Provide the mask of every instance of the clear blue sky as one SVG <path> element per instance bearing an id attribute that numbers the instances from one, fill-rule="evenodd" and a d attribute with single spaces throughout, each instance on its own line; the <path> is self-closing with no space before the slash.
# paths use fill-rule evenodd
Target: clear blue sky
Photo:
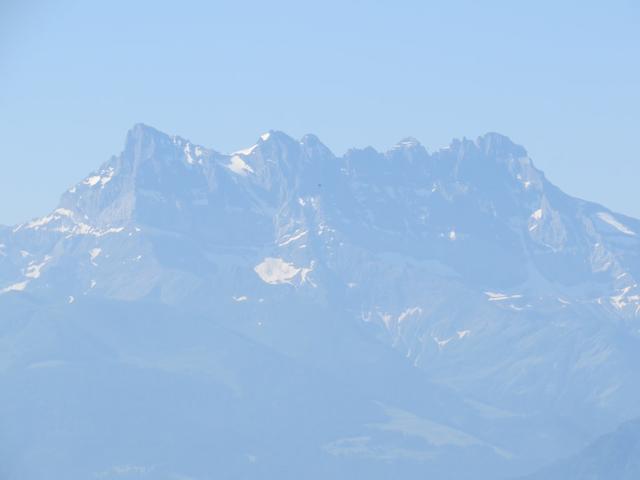
<path id="1" fill-rule="evenodd" d="M 431 149 L 447 144 L 452 137 L 475 137 L 488 131 L 501 132 L 524 146 L 552 181 L 571 194 L 599 201 L 618 211 L 640 217 L 640 2 L 635 1 L 440 1 L 227 1 L 196 2 L 128 1 L 4 1 L 0 2 L 0 223 L 11 224 L 48 212 L 55 206 L 60 193 L 121 149 L 126 131 L 138 121 L 226 152 L 252 144 L 261 132 L 277 128 L 295 136 L 314 132 L 338 155 L 351 146 L 371 145 L 382 150 L 411 134 Z"/>

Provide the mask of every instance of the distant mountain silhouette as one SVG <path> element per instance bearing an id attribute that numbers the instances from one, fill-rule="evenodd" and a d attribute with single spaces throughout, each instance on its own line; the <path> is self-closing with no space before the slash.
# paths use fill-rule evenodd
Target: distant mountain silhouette
<path id="1" fill-rule="evenodd" d="M 338 158 L 312 134 L 298 140 L 271 130 L 246 149 L 226 155 L 138 123 L 127 135 L 124 150 L 65 192 L 52 213 L 0 231 L 0 477 L 14 480 L 113 478 L 193 479 L 216 478 L 394 478 L 482 479 L 513 478 L 574 454 L 595 438 L 640 415 L 640 286 L 640 221 L 565 194 L 536 168 L 523 147 L 494 132 L 474 140 L 455 140 L 447 147 L 430 153 L 414 138 L 405 138 L 387 152 L 355 148 Z"/>

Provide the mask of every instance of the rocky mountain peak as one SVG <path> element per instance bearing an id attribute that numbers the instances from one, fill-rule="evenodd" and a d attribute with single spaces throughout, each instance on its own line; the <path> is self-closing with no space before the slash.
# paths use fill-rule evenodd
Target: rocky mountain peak
<path id="1" fill-rule="evenodd" d="M 228 477 L 249 478 L 256 470 L 273 478 L 299 460 L 297 472 L 305 472 L 310 460 L 322 466 L 322 477 L 351 465 L 366 478 L 391 478 L 399 472 L 418 472 L 411 478 L 505 478 L 566 454 L 623 421 L 639 416 L 640 308 L 640 221 L 563 193 L 535 168 L 523 148 L 497 133 L 458 141 L 431 154 L 412 139 L 382 154 L 372 148 L 354 149 L 337 158 L 311 134 L 299 140 L 272 130 L 250 147 L 226 155 L 140 124 L 129 131 L 124 150 L 68 190 L 52 213 L 0 231 L 0 367 L 3 392 L 31 392 L 26 397 L 2 396 L 0 403 L 17 452 L 25 434 L 36 448 L 23 456 L 48 466 L 60 459 L 49 455 L 63 437 L 76 477 L 61 473 L 58 478 L 102 478 L 103 463 L 80 454 L 83 444 L 101 438 L 106 449 L 118 448 L 131 434 L 143 433 L 114 455 L 128 466 L 152 457 L 155 479 L 199 475 L 191 466 L 226 448 L 214 464 L 238 466 Z M 160 470 L 175 449 L 164 441 L 177 424 L 186 426 L 180 441 L 189 443 L 201 431 L 202 458 L 189 456 L 179 470 Z M 122 417 L 112 394 L 135 385 L 135 416 L 148 422 L 113 430 Z M 130 456 L 151 439 L 146 432 L 157 432 L 161 442 L 135 458 Z M 109 398 L 100 410 L 83 408 L 86 399 Z M 62 435 L 42 440 L 41 425 L 47 424 Z M 282 463 L 269 464 L 274 445 L 282 446 Z M 106 421 L 95 412 L 116 412 Z M 222 442 L 212 441 L 211 432 L 221 432 Z M 56 422 L 81 415 L 78 422 Z M 25 402 L 35 402 L 25 414 Z"/>

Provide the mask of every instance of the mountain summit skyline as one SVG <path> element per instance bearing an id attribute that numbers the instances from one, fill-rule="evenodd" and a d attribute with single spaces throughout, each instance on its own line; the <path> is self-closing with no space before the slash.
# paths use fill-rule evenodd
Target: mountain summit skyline
<path id="1" fill-rule="evenodd" d="M 409 136 L 384 153 L 367 146 L 336 157 L 314 134 L 295 139 L 280 131 L 268 131 L 249 147 L 227 155 L 139 123 L 127 133 L 124 149 L 66 191 L 50 214 L 10 227 L 0 227 L 0 309 L 4 320 L 0 340 L 0 385 L 11 394 L 0 400 L 5 436 L 0 472 L 7 478 L 40 479 L 53 472 L 66 478 L 209 478 L 213 475 L 248 478 L 351 478 L 355 476 L 472 479 L 516 478 L 575 454 L 603 435 L 640 416 L 640 390 L 637 367 L 640 356 L 640 221 L 564 193 L 538 170 L 524 148 L 498 133 L 454 141 L 433 153 Z"/>
<path id="2" fill-rule="evenodd" d="M 415 227 L 410 235 L 445 238 L 451 242 L 458 239 L 455 216 L 440 215 L 440 205 L 430 206 L 429 202 L 445 202 L 454 207 L 472 197 L 481 197 L 485 205 L 476 206 L 491 224 L 500 216 L 521 217 L 528 239 L 542 251 L 534 252 L 543 258 L 548 252 L 561 258 L 564 247 L 579 248 L 584 246 L 570 243 L 565 224 L 551 205 L 551 201 L 573 203 L 574 212 L 590 214 L 594 231 L 632 243 L 638 236 L 628 225 L 638 221 L 598 205 L 566 196 L 536 169 L 524 149 L 498 133 L 489 133 L 475 140 L 453 140 L 450 145 L 430 154 L 416 139 L 403 139 L 386 152 L 378 152 L 372 148 L 350 149 L 343 157 L 337 157 L 313 135 L 305 135 L 298 141 L 279 131 L 266 132 L 250 147 L 227 155 L 193 143 L 179 136 L 169 136 L 143 124 L 137 124 L 128 133 L 122 155 L 112 158 L 64 193 L 58 206 L 48 215 L 14 226 L 11 231 L 16 234 L 23 230 L 98 236 L 120 233 L 125 226 L 139 221 L 156 226 L 171 222 L 171 228 L 182 227 L 192 214 L 220 214 L 206 197 L 214 193 L 228 201 L 236 189 L 240 194 L 236 200 L 255 206 L 256 196 L 294 208 L 304 207 L 305 198 L 288 198 L 293 190 L 309 194 L 309 198 L 329 196 L 327 209 L 354 208 L 349 213 L 361 214 L 364 210 L 357 203 L 358 188 L 367 188 L 375 196 L 394 195 L 390 187 L 397 182 L 399 190 L 426 204 L 412 210 L 413 218 L 404 218 L 405 226 Z M 145 212 L 154 213 L 156 208 L 163 210 L 162 218 L 144 218 Z M 604 271 L 612 271 L 613 264 L 601 259 Z M 426 219 L 435 213 L 439 231 L 433 231 L 436 222 Z M 334 200 L 337 194 L 352 196 Z M 455 211 L 454 215 L 466 215 L 464 211 Z M 539 263 L 538 268 L 554 268 Z M 361 228 L 369 228 L 363 220 Z M 602 273 L 593 268 L 591 273 Z"/>

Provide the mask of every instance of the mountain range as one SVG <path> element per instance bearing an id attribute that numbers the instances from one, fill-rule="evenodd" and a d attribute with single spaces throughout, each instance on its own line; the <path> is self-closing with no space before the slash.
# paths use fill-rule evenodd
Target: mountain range
<path id="1" fill-rule="evenodd" d="M 561 192 L 533 163 L 525 149 L 499 133 L 455 141 L 431 153 L 410 137 L 383 153 L 367 147 L 336 156 L 312 134 L 296 139 L 276 130 L 263 134 L 252 147 L 227 155 L 138 123 L 127 134 L 124 149 L 63 194 L 57 207 L 45 216 L 0 230 L 0 467 L 0 477 L 15 480 L 65 479 L 362 478 L 512 479 L 528 475 L 548 475 L 530 478 L 600 479 L 610 464 L 623 464 L 628 479 L 640 474 L 638 462 L 619 451 L 638 430 L 640 414 L 640 221 Z"/>

